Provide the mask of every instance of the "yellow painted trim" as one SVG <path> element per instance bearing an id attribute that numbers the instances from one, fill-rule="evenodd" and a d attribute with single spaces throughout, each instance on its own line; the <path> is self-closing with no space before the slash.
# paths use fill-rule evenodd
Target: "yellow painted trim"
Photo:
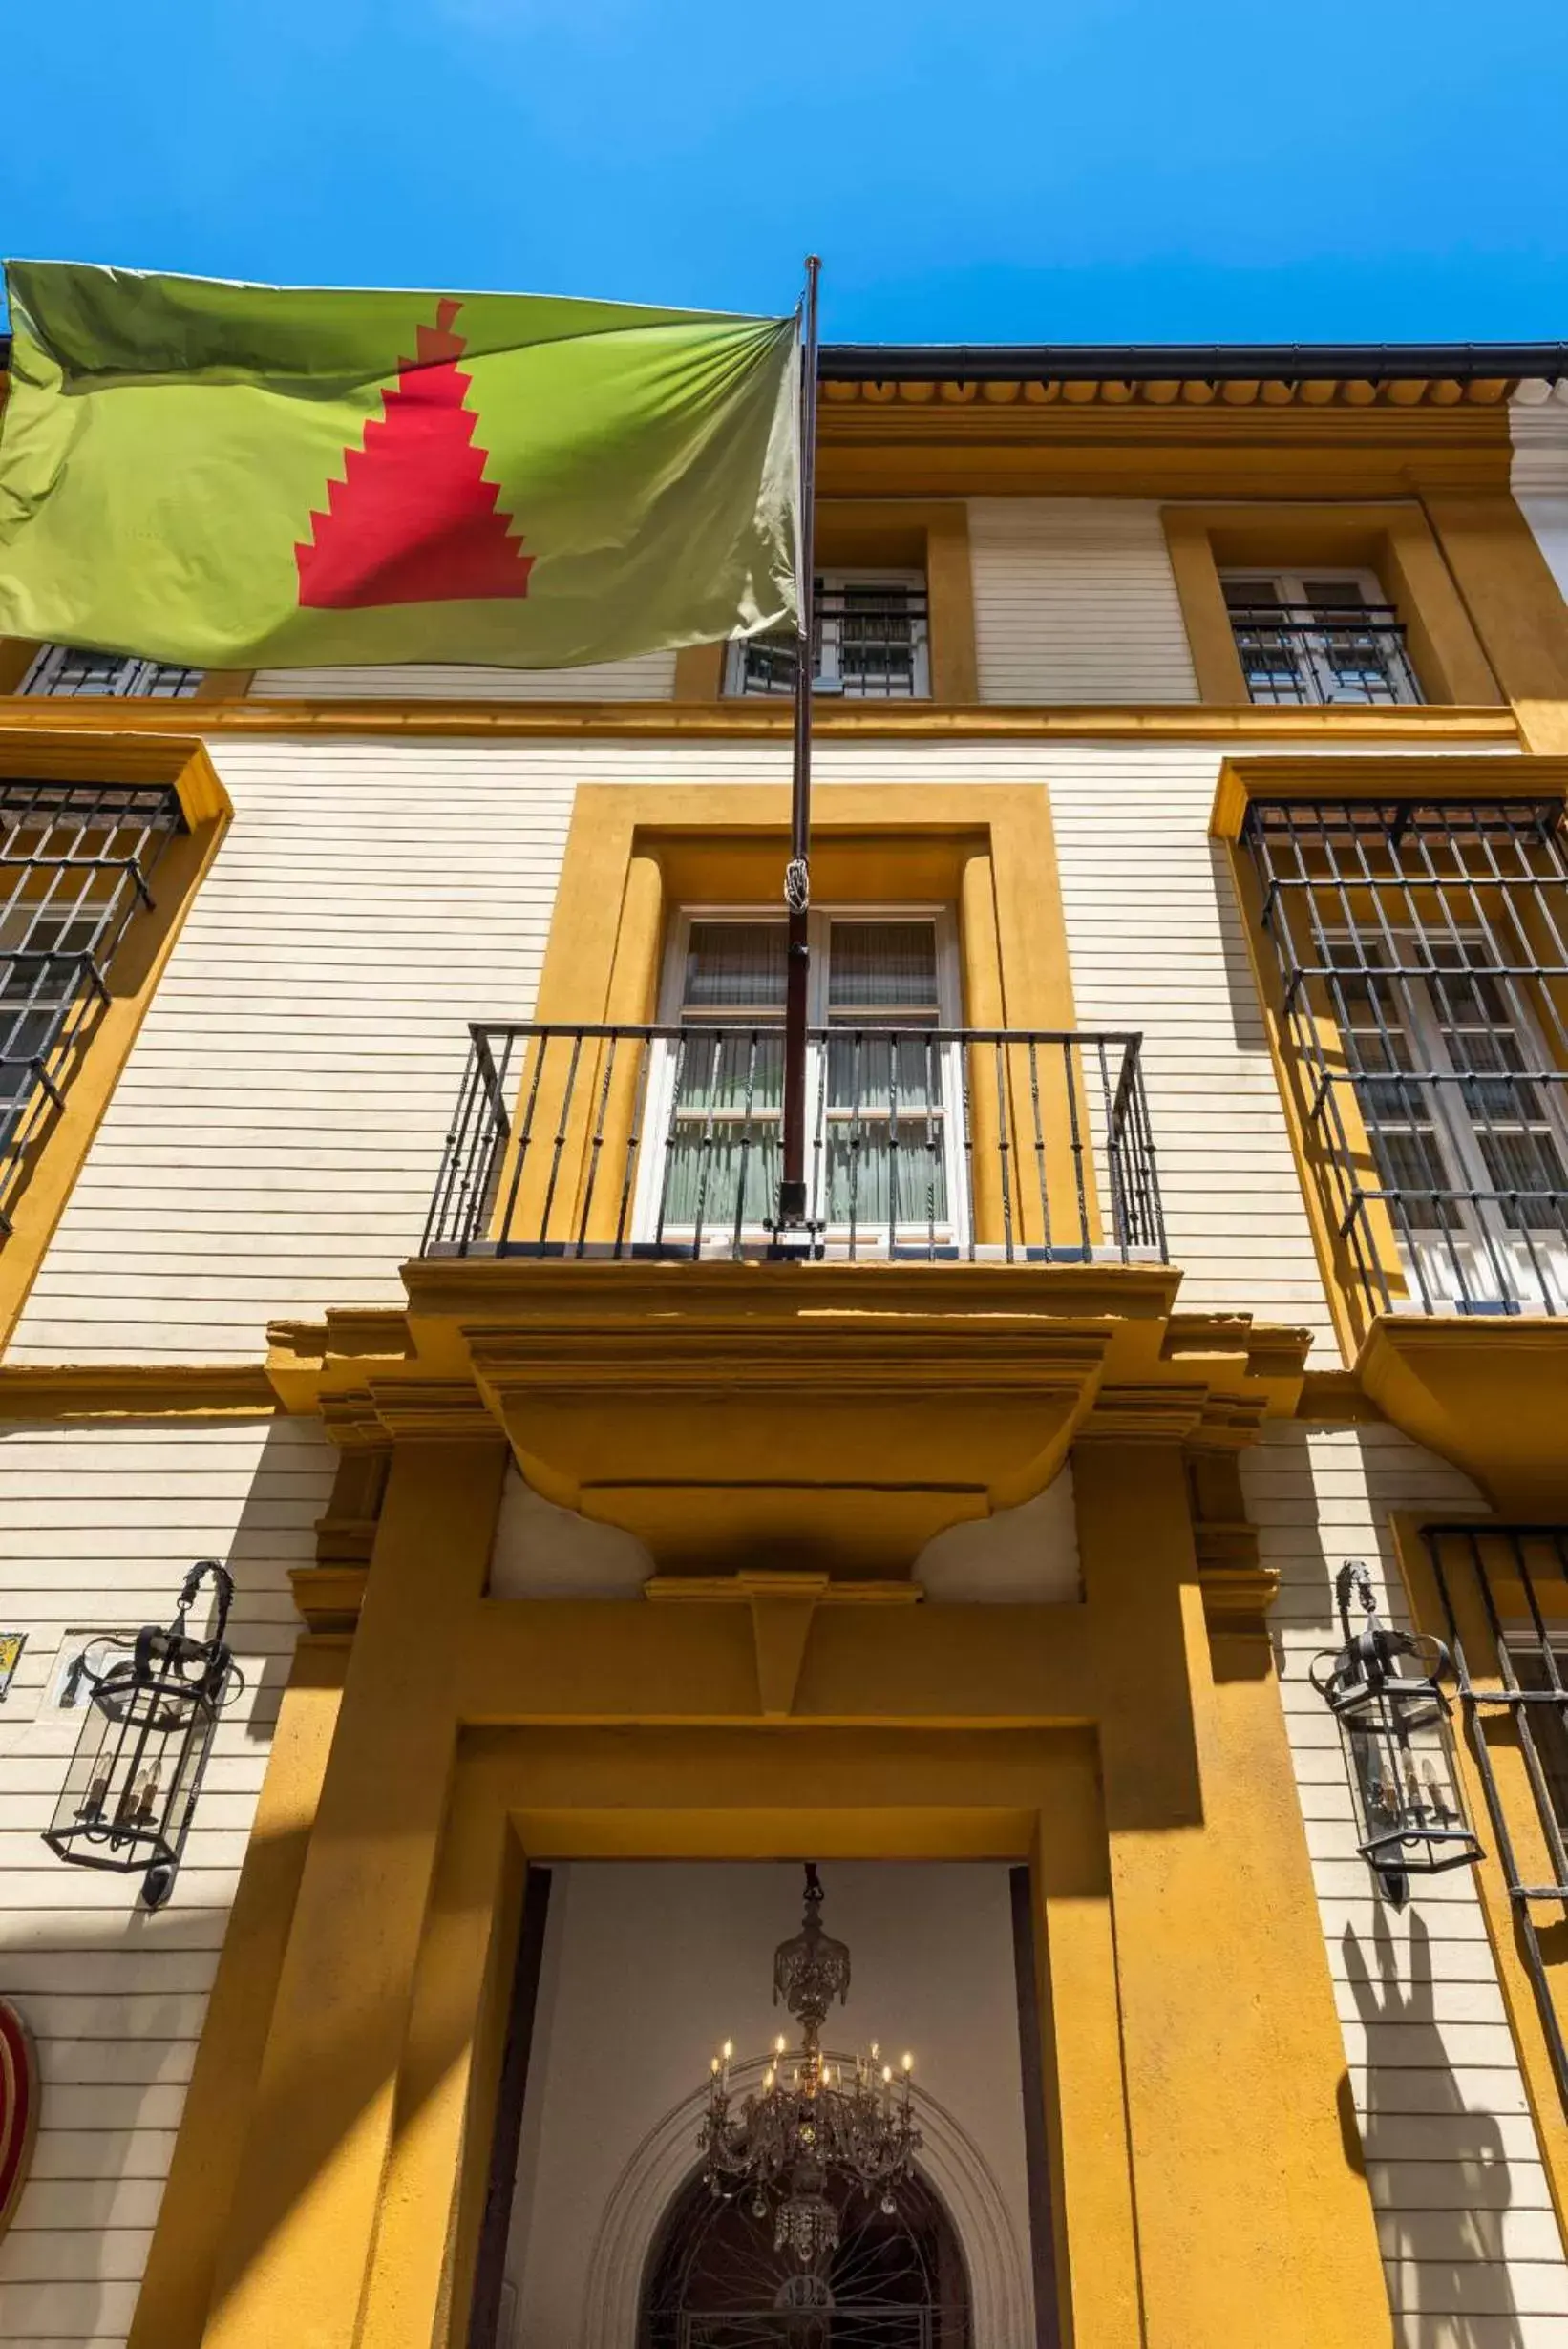
<path id="1" fill-rule="evenodd" d="M 1240 840 L 1248 804 L 1254 800 L 1342 800 L 1364 803 L 1417 799 L 1428 804 L 1466 804 L 1502 797 L 1548 799 L 1568 794 L 1568 755 L 1525 755 L 1476 759 L 1452 754 L 1430 758 L 1403 753 L 1395 762 L 1372 757 L 1339 756 L 1329 765 L 1311 757 L 1227 755 L 1221 766 L 1210 820 L 1211 836 L 1233 842 Z"/>
<path id="2" fill-rule="evenodd" d="M 154 878 L 154 905 L 132 921 L 108 974 L 109 997 L 64 1093 L 64 1106 L 41 1131 L 13 1210 L 12 1229 L 0 1245 L 0 1350 L 9 1343 L 196 896 L 218 852 L 233 809 L 203 745 L 184 740 L 146 739 L 128 743 L 117 737 L 74 731 L 43 736 L 0 729 L 0 776 L 18 774 L 51 779 L 174 784 L 189 829 L 169 841 Z"/>
<path id="3" fill-rule="evenodd" d="M 1101 1638 L 1097 1706 L 1142 2285 L 1151 2343 L 1301 2343 L 1301 2349 L 1367 2349 L 1369 2314 L 1387 2305 L 1367 2177 L 1347 2160 L 1339 2104 L 1347 2087 L 1344 2046 L 1324 1956 L 1303 1817 L 1269 1640 L 1261 1625 L 1209 1640 L 1178 1448 L 1086 1446 L 1073 1466 L 1085 1601 Z M 1222 2078 L 1232 2085 L 1222 2112 L 1192 2089 L 1202 2080 L 1217 2098 Z M 1223 2258 L 1194 2258 L 1194 2243 L 1224 2240 Z"/>
<path id="4" fill-rule="evenodd" d="M 1355 1365 L 1359 1383 L 1390 1422 L 1467 1473 L 1498 1511 L 1520 1519 L 1568 1521 L 1568 1450 L 1562 1436 L 1568 1425 L 1568 1323 L 1558 1318 L 1486 1319 L 1411 1314 L 1380 1316 L 1371 1323 Z"/>
<path id="5" fill-rule="evenodd" d="M 456 1711 L 451 1669 L 483 1587 L 499 1501 L 505 1450 L 498 1441 L 405 1444 L 395 1450 L 343 1704 L 302 1873 L 253 2096 L 226 2124 L 241 2140 L 206 2335 L 212 2349 L 322 2348 L 355 2343 L 393 2124 L 413 1997 L 456 1751 Z M 440 1559 L 440 1603 L 434 1603 L 429 1571 Z"/>
<path id="6" fill-rule="evenodd" d="M 940 497 L 960 495 L 1112 495 L 1165 498 L 1400 498 L 1430 485 L 1465 493 L 1506 491 L 1512 455 L 1502 384 L 1492 401 L 1430 402 L 1417 407 L 1350 398 L 1348 387 L 1306 386 L 1299 403 L 1217 401 L 1206 384 L 1168 385 L 1166 401 L 1108 402 L 1095 386 L 1026 387 L 1009 402 L 1005 386 L 929 387 L 925 403 L 911 397 L 918 386 L 885 386 L 888 398 L 854 397 L 858 386 L 825 386 L 818 447 L 818 495 L 828 497 Z"/>
<path id="7" fill-rule="evenodd" d="M 1249 700 L 1207 527 L 1198 509 L 1177 506 L 1162 508 L 1161 522 L 1200 698 L 1204 704 L 1235 707 Z"/>
<path id="8" fill-rule="evenodd" d="M 222 2118 L 238 2141 L 206 2348 L 459 2349 L 522 1862 L 557 1858 L 1028 1858 L 1037 1916 L 1065 2319 L 1081 2349 L 1249 2339 L 1264 2332 L 1276 2349 L 1360 2349 L 1381 2283 L 1368 2197 L 1339 2136 L 1344 2064 L 1268 1643 L 1259 1633 L 1208 1639 L 1177 1443 L 1086 1447 L 1077 1475 L 1084 1600 L 1055 1608 L 813 1605 L 809 1626 L 776 1625 L 767 1654 L 733 1598 L 639 1607 L 482 1599 L 478 1574 L 499 1491 L 475 1446 L 398 1446 L 349 1686 L 299 1888 L 256 2083 Z M 201 2215 L 188 2192 L 169 2206 L 165 2273 Z M 1224 2239 L 1225 2260 L 1194 2259 L 1193 2243 Z M 202 2132 L 193 2130 L 182 2178 L 196 2174 Z"/>
<path id="9" fill-rule="evenodd" d="M 1505 760 L 1403 756 L 1396 760 L 1345 757 L 1326 763 L 1306 757 L 1224 759 L 1211 814 L 1210 835 L 1224 844 L 1247 954 L 1329 1309 L 1346 1365 L 1358 1363 L 1377 1323 L 1375 1307 L 1363 1291 L 1348 1238 L 1340 1232 L 1332 1207 L 1332 1184 L 1309 1128 L 1303 1075 L 1284 1010 L 1281 974 L 1261 931 L 1261 902 L 1251 858 L 1240 843 L 1248 806 L 1253 800 L 1315 800 L 1325 796 L 1362 803 L 1405 799 L 1461 805 L 1496 795 L 1549 799 L 1568 794 L 1568 758 L 1526 754 Z M 1365 1234 L 1394 1297 L 1403 1297 L 1406 1285 L 1391 1223 L 1376 1202 L 1370 1202 Z M 1358 1159 L 1370 1166 L 1371 1149 L 1352 1098 L 1341 1102 L 1348 1144 Z M 1314 997 L 1315 1013 L 1332 1057 L 1338 1042 L 1326 998 Z M 1480 1334 L 1473 1319 L 1460 1325 Z"/>
<path id="10" fill-rule="evenodd" d="M 682 648 L 675 655 L 673 698 L 676 703 L 714 703 L 721 697 L 727 646 L 723 642 Z"/>
<path id="11" fill-rule="evenodd" d="M 1475 631 L 1503 688 L 1515 705 L 1528 748 L 1544 752 L 1568 752 L 1568 606 L 1531 528 L 1504 484 L 1489 495 L 1436 492 L 1427 495 L 1427 509 Z"/>
<path id="12" fill-rule="evenodd" d="M 1407 627 L 1409 653 L 1428 704 L 1479 706 L 1505 701 L 1423 510 L 1417 500 L 1379 503 L 1305 503 L 1277 500 L 1166 507 L 1161 518 L 1202 699 L 1224 705 L 1246 698 L 1219 578 L 1221 567 L 1240 565 L 1298 568 L 1317 563 L 1372 568 Z"/>
<path id="13" fill-rule="evenodd" d="M 56 1421 L 101 1418 L 269 1416 L 279 1410 L 279 1396 L 264 1365 L 147 1364 L 42 1365 L 0 1363 L 0 1418 L 10 1421 Z"/>
<path id="14" fill-rule="evenodd" d="M 40 648 L 36 641 L 0 637 L 0 695 L 8 697 L 17 694 Z"/>
<path id="15" fill-rule="evenodd" d="M 128 2349 L 197 2349 L 203 2337 L 220 2242 L 228 2218 L 244 2135 L 238 2124 L 256 2097 L 265 2039 L 338 1716 L 348 1648 L 306 1639 L 299 1642 L 272 1737 L 265 1774 L 228 1922 L 159 2218 L 130 2332 Z"/>
<path id="16" fill-rule="evenodd" d="M 1526 2089 L 1550 2194 L 1559 2228 L 1568 2233 L 1568 2119 L 1554 2073 L 1533 1985 L 1521 1958 L 1516 1922 L 1469 1739 L 1457 1733 L 1453 1744 L 1470 1813 L 1483 1843 L 1483 1857 L 1474 1873 L 1494 1966 Z M 1488 1748 L 1525 1881 L 1550 1882 L 1556 1873 L 1539 1833 L 1536 1802 L 1516 1738 L 1492 1740 Z M 1389 1519 L 1395 1553 L 1415 1627 L 1447 1643 L 1452 1636 L 1421 1530 L 1432 1519 L 1400 1512 Z M 1493 1630 L 1470 1577 L 1453 1589 L 1461 1640 L 1473 1682 L 1482 1687 L 1501 1685 Z M 1547 1930 L 1541 1934 L 1541 1955 L 1559 2014 L 1568 1969 L 1559 1936 Z M 1505 1619 L 1526 1619 L 1528 1603 L 1515 1584 L 1516 1604 L 1509 1605 L 1506 1588 L 1500 1595 Z M 1478 1519 L 1475 1533 L 1485 1540 L 1488 1521 Z"/>
<path id="17" fill-rule="evenodd" d="M 1287 426 L 1278 411 L 1299 406 L 1314 424 L 1324 410 L 1338 406 L 1363 413 L 1369 406 L 1405 413 L 1424 405 L 1446 413 L 1455 407 L 1495 408 L 1517 386 L 1515 377 L 1463 380 L 1431 376 L 1388 380 L 1320 377 L 1298 373 L 1284 379 L 1229 379 L 1219 383 L 1192 374 L 1180 379 L 938 378 L 927 380 L 881 380 L 870 374 L 822 385 L 822 421 L 830 426 L 845 408 L 937 410 L 937 420 L 955 432 L 966 425 L 978 433 L 987 430 L 995 410 L 1020 406 L 1037 414 L 1059 404 L 1076 413 L 1086 408 L 1109 410 L 1114 422 L 1128 408 L 1213 410 L 1213 422 L 1243 428 L 1248 420 L 1236 413 L 1261 406 L 1265 418 Z M 1089 418 L 1091 427 L 1106 419 Z"/>
<path id="18" fill-rule="evenodd" d="M 649 859 L 648 882 L 663 873 L 668 899 L 772 898 L 787 839 L 788 790 L 772 786 L 587 785 L 578 790 L 540 981 L 538 1018 L 546 1022 L 609 1018 L 613 992 L 620 1006 L 647 1001 L 652 979 L 645 959 L 659 931 L 646 900 L 636 918 L 628 954 L 625 910 L 635 858 Z M 957 903 L 963 859 L 987 845 L 998 882 L 994 894 L 1001 1009 L 1007 1025 L 1051 1028 L 1073 1026 L 1073 1007 L 1049 797 L 1043 785 L 925 787 L 915 800 L 902 785 L 831 785 L 814 794 L 814 883 L 816 896 L 888 899 L 946 894 Z"/>
<path id="19" fill-rule="evenodd" d="M 814 892 L 818 901 L 948 902 L 959 915 L 965 1020 L 971 1025 L 1057 1030 L 1074 1026 L 1070 973 L 1049 796 L 1045 785 L 925 787 L 915 800 L 900 786 L 820 786 L 814 797 Z M 682 902 L 774 902 L 788 851 L 788 793 L 773 786 L 586 785 L 578 788 L 537 1001 L 541 1022 L 646 1020 L 654 1007 L 663 938 L 668 918 Z M 596 1099 L 597 1072 L 589 1067 L 579 1089 L 583 1121 L 567 1130 L 563 1178 L 551 1185 L 563 1228 L 572 1228 L 588 1157 L 588 1104 Z M 1075 1196 L 1069 1119 L 1049 1114 L 1064 1075 L 1050 1066 L 1041 1071 L 1047 1112 L 1047 1178 L 1054 1200 Z M 621 1091 L 607 1101 L 604 1163 L 616 1164 L 635 1109 L 635 1070 L 624 1055 Z M 984 1177 L 1000 1160 L 982 1135 L 976 1152 L 978 1237 L 1001 1238 L 1001 1186 L 991 1197 Z M 995 1076 L 987 1053 L 971 1088 L 978 1122 L 995 1114 Z M 1016 1207 L 1022 1242 L 1038 1239 L 1039 1208 L 1024 1185 Z M 518 1212 L 524 1225 L 542 1213 L 544 1171 L 537 1202 L 522 1192 Z M 1030 1099 L 1028 1070 L 1013 1070 L 1015 1107 Z M 561 1105 L 542 1096 L 535 1103 L 536 1122 L 547 1126 Z M 1029 1136 L 1014 1134 L 1015 1165 L 1032 1164 Z M 602 1189 L 605 1234 L 613 1230 L 618 1202 Z M 1092 1233 L 1098 1217 L 1091 1178 L 1088 1207 Z M 503 1173 L 498 1196 L 511 1197 L 510 1173 Z"/>
<path id="20" fill-rule="evenodd" d="M 146 731 L 162 739 L 232 736 L 388 739 L 773 739 L 787 743 L 793 723 L 788 704 L 743 697 L 709 701 L 494 703 L 482 701 L 274 701 L 252 698 L 225 703 L 106 703 L 102 718 L 81 702 L 0 699 L 0 729 L 36 745 L 57 730 L 132 740 Z M 1246 705 L 1225 708 L 1186 704 L 966 705 L 851 703 L 828 696 L 814 707 L 814 731 L 824 740 L 1213 741 L 1515 741 L 1515 713 L 1504 706 L 1459 709 L 1442 705 L 1282 709 Z"/>

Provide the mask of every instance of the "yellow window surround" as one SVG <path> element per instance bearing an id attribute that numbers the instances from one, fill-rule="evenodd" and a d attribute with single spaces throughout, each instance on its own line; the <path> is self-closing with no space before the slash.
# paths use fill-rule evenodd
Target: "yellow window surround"
<path id="1" fill-rule="evenodd" d="M 1519 2058 L 1558 2223 L 1568 2218 L 1568 2116 L 1550 2041 L 1568 2021 L 1568 1953 L 1557 1922 L 1561 1906 L 1544 1901 L 1515 1903 L 1509 1891 L 1508 1857 L 1518 1884 L 1546 1887 L 1560 1880 L 1548 1817 L 1562 1841 L 1561 1788 L 1543 1776 L 1544 1803 L 1536 1790 L 1516 1724 L 1504 1703 L 1478 1706 L 1495 1800 L 1513 1850 L 1505 1857 L 1468 1725 L 1456 1720 L 1454 1741 L 1467 1804 L 1484 1848 L 1476 1877 L 1493 1954 Z M 1568 1583 L 1563 1577 L 1568 1531 L 1561 1523 L 1524 1527 L 1485 1520 L 1438 1528 L 1402 1513 L 1391 1521 L 1396 1550 L 1415 1629 L 1462 1649 L 1472 1687 L 1494 1698 L 1510 1683 L 1545 1687 L 1545 1677 L 1527 1678 L 1528 1664 L 1549 1645 L 1568 1682 Z M 1530 1711 L 1537 1753 L 1549 1772 L 1562 1724 L 1557 1706 Z M 1532 1980 L 1531 1940 L 1539 1961 L 1539 1980 Z"/>
<path id="2" fill-rule="evenodd" d="M 1306 973 L 1289 1004 L 1282 965 L 1266 933 L 1262 883 L 1242 837 L 1253 804 L 1473 808 L 1487 802 L 1550 803 L 1568 792 L 1568 760 L 1529 756 L 1505 762 L 1463 758 L 1335 759 L 1331 770 L 1312 759 L 1230 760 L 1222 768 L 1210 831 L 1226 847 L 1264 1025 L 1333 1319 L 1347 1362 L 1360 1359 L 1376 1323 L 1402 1308 L 1457 1312 L 1409 1276 L 1385 1198 L 1386 1179 L 1361 1111 L 1350 1054 L 1328 989 L 1318 975 Z M 1363 879 L 1314 889 L 1310 856 L 1297 877 L 1316 904 L 1321 932 L 1345 927 L 1391 937 L 1401 929 L 1444 938 L 1454 924 L 1446 878 L 1391 878 L 1368 867 Z M 1510 899 L 1509 911 L 1542 964 L 1555 966 L 1560 956 L 1533 903 Z M 1537 982 L 1551 1009 L 1542 1048 L 1550 1051 L 1568 1013 L 1561 979 L 1549 969 Z M 1501 911 L 1508 889 L 1503 875 L 1466 886 L 1488 921 Z M 1327 1116 L 1319 1091 L 1334 1095 Z"/>
<path id="3" fill-rule="evenodd" d="M 0 1243 L 0 1344 L 8 1342 L 118 1080 L 193 896 L 211 861 L 232 812 L 228 797 L 201 744 L 138 735 L 119 739 L 100 733 L 39 735 L 21 729 L 0 729 L 0 779 L 171 787 L 178 795 L 185 829 L 175 835 L 158 861 L 152 904 L 132 921 L 106 974 L 108 997 L 65 1089 L 58 1111 L 39 1125 L 25 1149 L 9 1233 Z"/>
<path id="4" fill-rule="evenodd" d="M 925 788 L 916 799 L 898 787 L 828 786 L 815 794 L 813 883 L 817 903 L 948 905 L 955 908 L 964 1024 L 985 1029 L 1070 1030 L 1075 1026 L 1049 800 L 1042 786 Z M 536 1018 L 543 1024 L 639 1026 L 656 1018 L 660 974 L 671 916 L 684 905 L 778 907 L 788 836 L 788 793 L 772 787 L 588 787 L 579 788 L 541 978 Z M 510 1196 L 517 1161 L 509 1158 L 498 1194 L 518 1216 L 513 1227 L 569 1235 L 581 1214 L 589 1238 L 603 1240 L 616 1230 L 617 1185 L 604 1179 L 587 1202 L 595 1168 L 621 1164 L 635 1113 L 635 1069 L 576 1066 L 572 1109 L 549 1090 L 569 1081 L 560 1067 L 542 1073 L 530 1106 L 535 1132 L 566 1133 L 562 1153 L 527 1173 L 517 1203 Z M 987 1120 L 996 1083 L 987 1064 L 987 1083 L 973 1085 L 977 1238 L 1002 1238 L 1005 1205 L 989 1196 L 982 1172 L 1001 1163 Z M 1046 1193 L 1052 1201 L 1076 1199 L 1069 1117 L 1046 1099 Z M 1020 1238 L 1037 1241 L 1025 1202 L 1019 1196 Z M 1014 1070 L 1009 1098 L 1029 1099 L 1028 1078 Z M 1011 1136 L 1022 1167 L 1033 1137 Z M 1093 1197 L 1086 1202 L 1094 1238 L 1100 1234 Z M 601 1146 L 596 1159 L 590 1130 L 597 1117 Z"/>
<path id="5" fill-rule="evenodd" d="M 916 569 L 925 576 L 927 597 L 931 704 L 967 706 L 979 700 L 973 599 L 966 502 L 961 498 L 920 500 L 845 498 L 821 500 L 816 512 L 815 559 L 818 566 Z M 677 655 L 674 696 L 677 701 L 712 701 L 721 697 L 726 645 L 721 644 L 692 647 Z"/>
<path id="6" fill-rule="evenodd" d="M 1409 657 L 1427 702 L 1473 707 L 1494 706 L 1505 699 L 1423 506 L 1413 501 L 1361 504 L 1268 501 L 1217 505 L 1173 505 L 1163 508 L 1162 520 L 1202 700 L 1230 706 L 1249 700 L 1221 584 L 1221 569 L 1359 568 L 1373 572 L 1406 629 Z"/>

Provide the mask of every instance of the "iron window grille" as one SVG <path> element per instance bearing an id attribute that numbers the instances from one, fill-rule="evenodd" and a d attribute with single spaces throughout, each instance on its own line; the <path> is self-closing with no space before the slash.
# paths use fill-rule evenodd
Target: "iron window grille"
<path id="1" fill-rule="evenodd" d="M 1227 576 L 1221 580 L 1234 639 L 1251 703 L 1279 706 L 1414 704 L 1423 698 L 1407 648 L 1405 628 L 1370 575 L 1311 576 L 1282 574 L 1270 576 Z"/>
<path id="2" fill-rule="evenodd" d="M 152 877 L 171 836 L 186 828 L 174 788 L 8 780 L 0 784 L 0 1230 L 9 1232 L 14 1201 L 39 1142 L 64 1103 L 65 1090 L 108 1001 L 112 962 L 138 912 L 153 907 Z"/>
<path id="3" fill-rule="evenodd" d="M 1445 806 L 1410 801 L 1253 803 L 1241 833 L 1261 890 L 1261 921 L 1277 955 L 1312 1169 L 1368 1309 L 1478 1314 L 1568 1312 L 1568 868 L 1561 801 L 1498 800 Z"/>
<path id="4" fill-rule="evenodd" d="M 855 575 L 829 573 L 816 580 L 814 625 L 814 693 L 870 699 L 922 699 L 929 697 L 928 607 L 924 578 L 917 574 Z M 732 643 L 730 647 L 725 690 L 731 695 L 791 697 L 795 686 L 796 638 L 791 630 Z"/>
<path id="5" fill-rule="evenodd" d="M 1557 1942 L 1568 1902 L 1568 1526 L 1457 1524 L 1426 1528 L 1423 1536 L 1444 1613 L 1467 1741 L 1474 1760 L 1515 1925 L 1516 1940 L 1530 1977 L 1558 2092 L 1568 2109 L 1568 2049 L 1541 1944 L 1542 1921 Z"/>
<path id="6" fill-rule="evenodd" d="M 202 669 L 59 645 L 44 646 L 31 666 L 19 689 L 25 694 L 62 697 L 121 697 L 187 698 L 194 694 L 206 674 Z"/>

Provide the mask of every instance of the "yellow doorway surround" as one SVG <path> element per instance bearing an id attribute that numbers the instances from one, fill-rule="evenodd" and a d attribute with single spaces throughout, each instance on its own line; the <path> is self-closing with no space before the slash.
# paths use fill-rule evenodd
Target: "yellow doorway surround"
<path id="1" fill-rule="evenodd" d="M 1347 2084 L 1259 1592 L 1211 1600 L 1173 1395 L 1161 1408 L 1125 1397 L 1074 1453 L 1083 1598 L 1058 1606 L 823 1603 L 807 1588 L 794 1668 L 773 1679 L 753 1624 L 755 1592 L 689 1591 L 679 1604 L 488 1599 L 484 1583 L 507 1447 L 472 1427 L 395 1437 L 357 1631 L 302 1642 L 131 2341 L 140 2349 L 461 2349 L 525 1862 L 559 1858 L 978 1857 L 1028 1862 L 1032 1877 L 1063 2338 L 1083 2349 L 1169 2349 L 1265 2339 L 1282 2349 L 1362 2349 L 1383 2289 L 1367 2188 L 1339 2125 Z"/>

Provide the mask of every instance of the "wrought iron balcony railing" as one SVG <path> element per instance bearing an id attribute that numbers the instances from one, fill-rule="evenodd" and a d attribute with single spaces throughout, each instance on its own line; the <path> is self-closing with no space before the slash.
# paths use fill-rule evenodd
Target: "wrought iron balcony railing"
<path id="1" fill-rule="evenodd" d="M 1423 699 L 1406 646 L 1406 631 L 1392 607 L 1373 604 L 1323 607 L 1303 605 L 1234 603 L 1228 614 L 1251 702 L 1264 705 L 1414 704 Z"/>
<path id="2" fill-rule="evenodd" d="M 1029 1263 L 1166 1260 L 1165 1235 L 1136 1035 L 847 1025 L 811 1031 L 808 1067 L 809 1208 L 816 1255 L 836 1259 L 1001 1259 Z M 704 1026 L 562 1026 L 477 1023 L 422 1244 L 423 1255 L 734 1259 L 767 1255 L 779 1194 L 783 1026 L 743 1023 Z"/>

